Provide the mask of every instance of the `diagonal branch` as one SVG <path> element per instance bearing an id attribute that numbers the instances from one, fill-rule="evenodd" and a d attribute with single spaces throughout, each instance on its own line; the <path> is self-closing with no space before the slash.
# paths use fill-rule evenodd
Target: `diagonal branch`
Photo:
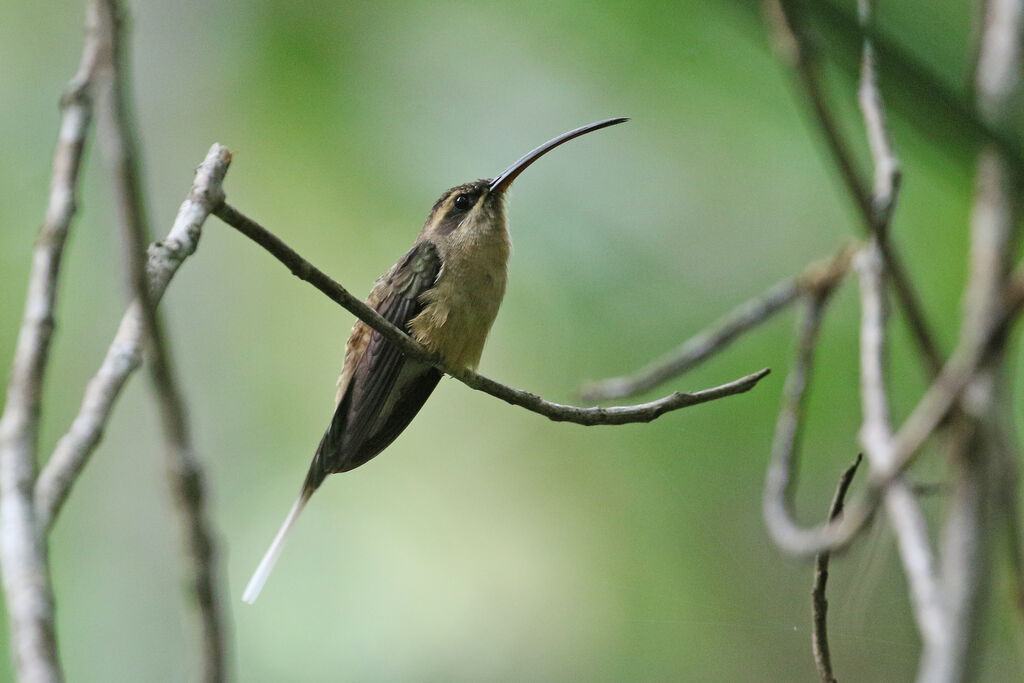
<path id="1" fill-rule="evenodd" d="M 868 38 L 895 83 L 912 85 L 916 107 L 904 105 L 904 111 L 921 131 L 937 136 L 943 145 L 951 148 L 968 143 L 973 146 L 992 145 L 1018 173 L 1024 172 L 1024 148 L 1019 137 L 1013 131 L 1002 128 L 981 116 L 970 96 L 973 91 L 960 86 L 954 86 L 938 75 L 898 40 L 893 39 L 886 31 L 872 25 L 864 26 L 857 17 L 846 9 L 846 3 L 830 1 L 802 2 L 801 9 L 814 18 L 817 26 L 827 30 L 832 54 L 836 55 L 841 66 L 845 66 L 841 57 L 844 52 L 860 51 L 864 39 Z M 978 63 L 971 54 L 964 61 Z M 981 38 L 969 40 L 968 49 Z M 977 80 L 972 72 L 968 85 Z M 958 131 L 954 139 L 949 134 L 950 130 Z M 980 7 L 988 2 L 977 2 Z"/>
<path id="2" fill-rule="evenodd" d="M 629 375 L 614 377 L 586 384 L 581 388 L 580 395 L 585 401 L 597 401 L 630 397 L 650 390 L 668 380 L 684 373 L 726 348 L 741 335 L 787 307 L 798 298 L 801 292 L 799 277 L 792 277 L 778 283 L 760 295 L 743 303 L 675 349 L 656 359 Z"/>
<path id="3" fill-rule="evenodd" d="M 87 386 L 81 406 L 68 431 L 58 442 L 49 460 L 41 471 L 35 487 L 35 502 L 38 526 L 46 531 L 52 527 L 74 484 L 102 437 L 116 401 L 130 376 L 141 365 L 142 327 L 141 314 L 137 303 L 133 303 L 122 319 L 115 336 L 99 369 Z M 197 170 L 193 186 L 179 210 L 173 226 L 162 241 L 149 247 L 148 253 L 147 276 L 151 301 L 157 304 L 180 266 L 196 249 L 204 222 L 214 206 L 223 200 L 222 182 L 231 160 L 231 153 L 224 147 L 215 143 Z"/>
<path id="4" fill-rule="evenodd" d="M 97 79 L 97 114 L 101 144 L 107 163 L 116 200 L 131 294 L 138 306 L 143 334 L 149 349 L 149 367 L 166 443 L 167 469 L 176 506 L 185 537 L 185 548 L 194 598 L 197 604 L 202 650 L 202 680 L 220 681 L 225 679 L 225 631 L 218 592 L 219 583 L 216 553 L 211 523 L 206 514 L 205 476 L 193 443 L 184 399 L 174 371 L 169 345 L 163 333 L 161 320 L 151 296 L 146 269 L 146 248 L 149 232 L 139 173 L 139 162 L 123 65 L 122 34 L 123 16 L 118 0 L 92 0 L 98 5 L 103 35 L 109 47 Z"/>
<path id="5" fill-rule="evenodd" d="M 786 458 L 779 465 L 773 458 L 773 468 L 780 481 L 766 484 L 766 520 L 777 543 L 791 553 L 802 555 L 844 547 L 872 513 L 885 491 L 889 489 L 913 460 L 924 442 L 954 408 L 991 348 L 999 341 L 1024 302 L 1019 275 L 995 296 L 992 313 L 973 337 L 963 339 L 945 364 L 937 354 L 928 364 L 938 368 L 934 381 L 890 443 L 888 457 L 874 459 L 869 474 L 869 486 L 861 502 L 848 508 L 842 521 L 804 529 L 795 524 L 789 514 L 785 496 L 789 473 Z M 875 190 L 870 194 L 862 183 L 821 90 L 816 51 L 803 32 L 791 1 L 768 6 L 778 11 L 769 17 L 785 56 L 799 72 L 844 177 L 878 243 L 890 275 L 898 280 L 899 268 L 885 250 L 887 230 L 898 185 L 898 164 L 889 139 L 876 80 L 872 46 L 869 42 L 863 54 L 860 99 L 876 169 Z M 793 448 L 798 427 L 799 395 L 788 395 L 776 435 L 776 444 Z M 929 604 L 928 580 L 918 580 L 918 604 Z M 927 561 L 907 569 L 925 578 Z M 868 22 L 870 6 L 861 3 L 862 21 Z M 903 297 L 899 297 L 906 313 L 912 315 Z M 917 342 L 925 350 L 922 334 Z M 799 360 L 793 372 L 799 376 Z M 919 559 L 928 556 L 918 552 Z"/>
<path id="6" fill-rule="evenodd" d="M 783 310 L 800 297 L 823 287 L 829 287 L 846 273 L 854 247 L 852 243 L 846 245 L 829 260 L 812 264 L 798 275 L 779 282 L 758 296 L 743 303 L 672 351 L 653 361 L 630 375 L 615 377 L 587 384 L 581 390 L 582 397 L 589 401 L 623 398 L 642 393 L 668 380 L 684 373 L 726 348 L 740 336 Z"/>
<path id="7" fill-rule="evenodd" d="M 381 334 L 409 357 L 429 363 L 468 386 L 556 421 L 565 421 L 588 426 L 648 422 L 667 412 L 748 391 L 770 372 L 767 368 L 723 385 L 694 393 L 674 393 L 655 401 L 631 406 L 606 407 L 580 407 L 549 402 L 534 394 L 509 387 L 465 368 L 454 368 L 424 349 L 414 340 L 351 294 L 343 287 L 313 265 L 272 233 L 225 202 L 214 210 L 214 214 L 265 249 L 287 267 L 297 277 L 307 282 Z"/>

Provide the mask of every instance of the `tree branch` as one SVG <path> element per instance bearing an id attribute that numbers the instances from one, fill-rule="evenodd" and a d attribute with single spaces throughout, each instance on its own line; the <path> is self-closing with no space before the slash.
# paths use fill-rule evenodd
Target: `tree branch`
<path id="1" fill-rule="evenodd" d="M 769 372 L 768 368 L 717 387 L 693 393 L 674 393 L 652 402 L 630 406 L 604 407 L 580 407 L 549 402 L 534 394 L 509 387 L 468 369 L 451 367 L 440 358 L 428 352 L 419 344 L 297 253 L 275 235 L 225 202 L 213 211 L 216 216 L 261 246 L 288 268 L 296 277 L 307 282 L 381 334 L 410 358 L 429 363 L 468 386 L 556 421 L 565 421 L 587 426 L 648 422 L 667 412 L 748 391 Z"/>
<path id="2" fill-rule="evenodd" d="M 1016 301 L 1003 308 L 998 318 L 998 324 L 988 330 L 982 339 L 961 341 L 940 372 L 893 438 L 891 462 L 869 472 L 872 485 L 880 488 L 886 486 L 908 468 L 919 449 L 954 408 L 977 371 L 994 339 L 1000 335 L 1001 331 L 1019 311 L 1022 302 Z"/>
<path id="3" fill-rule="evenodd" d="M 812 592 L 812 650 L 818 671 L 823 683 L 837 683 L 833 671 L 827 629 L 827 618 L 828 604 L 826 592 L 831 554 L 827 551 L 818 554 L 815 559 L 814 582 Z M 847 492 L 863 458 L 859 453 L 853 463 L 842 473 L 828 511 L 828 521 L 836 520 L 842 513 Z"/>
<path id="4" fill-rule="evenodd" d="M 997 343 L 1022 304 L 1021 281 L 1018 275 L 994 299 L 993 314 L 973 338 L 963 339 L 947 363 L 940 365 L 934 381 L 897 434 L 892 438 L 890 457 L 872 463 L 867 492 L 858 505 L 849 508 L 839 524 L 826 523 L 808 529 L 797 526 L 790 516 L 785 496 L 792 453 L 779 460 L 774 457 L 772 468 L 779 481 L 766 483 L 766 520 L 776 542 L 789 552 L 804 555 L 845 546 L 864 522 L 869 518 L 882 495 L 911 463 L 923 443 L 954 407 L 992 345 Z M 784 56 L 797 68 L 845 179 L 874 234 L 884 239 L 898 184 L 897 163 L 889 141 L 874 73 L 873 54 L 869 44 L 862 62 L 861 101 L 876 166 L 876 193 L 881 200 L 871 199 L 856 173 L 852 156 L 848 152 L 828 109 L 820 84 L 816 64 L 817 54 L 799 26 L 789 22 L 801 20 L 792 10 L 792 2 L 782 2 L 768 17 Z M 788 392 L 776 435 L 776 447 L 794 449 L 797 431 L 800 396 Z M 893 276 L 899 273 L 885 251 L 885 241 L 880 241 L 878 246 Z M 799 359 L 793 373 L 802 381 Z M 862 5 L 862 18 L 866 21 L 869 8 Z M 910 313 L 904 299 L 904 311 Z"/>
<path id="5" fill-rule="evenodd" d="M 982 616 L 988 592 L 991 557 L 990 531 L 995 515 L 1005 517 L 998 504 L 1007 497 L 1000 494 L 991 476 L 1001 468 L 1003 424 L 1012 417 L 1002 408 L 1012 402 L 1007 370 L 1008 334 L 997 322 L 1002 315 L 1012 262 L 1019 246 L 1020 178 L 997 147 L 990 145 L 981 150 L 978 160 L 975 201 L 971 219 L 971 245 L 968 278 L 965 290 L 961 340 L 980 347 L 991 329 L 997 329 L 960 401 L 963 410 L 956 420 L 952 459 L 958 475 L 942 535 L 942 586 L 945 597 L 946 621 L 942 640 L 922 653 L 921 681 L 958 681 L 970 676 L 981 647 Z M 979 114 L 990 126 L 1004 130 L 1015 118 L 1019 96 L 1024 5 L 1021 0 L 989 0 L 980 44 L 975 81 Z"/>
<path id="6" fill-rule="evenodd" d="M 800 8 L 820 22 L 821 28 L 829 30 L 829 38 L 836 38 L 834 53 L 840 53 L 847 48 L 860 52 L 864 38 L 870 39 L 876 53 L 885 62 L 887 71 L 894 83 L 906 84 L 914 89 L 912 99 L 924 104 L 919 110 L 905 109 L 912 122 L 917 123 L 920 130 L 931 133 L 943 145 L 954 148 L 965 141 L 990 145 L 998 149 L 1018 173 L 1024 172 L 1024 153 L 1019 136 L 1009 130 L 995 126 L 980 115 L 969 95 L 974 91 L 952 86 L 934 72 L 903 45 L 873 25 L 864 26 L 844 8 L 846 4 L 830 0 L 819 2 L 803 2 Z M 956 140 L 950 137 L 949 130 L 957 130 Z M 973 75 L 969 82 L 976 80 Z"/>
<path id="7" fill-rule="evenodd" d="M 743 303 L 672 351 L 646 365 L 631 375 L 616 377 L 586 384 L 581 390 L 583 400 L 595 401 L 628 397 L 645 392 L 670 379 L 681 375 L 726 348 L 741 335 L 767 320 L 787 307 L 799 297 L 820 287 L 829 286 L 829 281 L 839 279 L 845 274 L 854 246 L 848 243 L 829 261 L 811 264 L 799 275 L 783 280 L 758 296 Z"/>
<path id="8" fill-rule="evenodd" d="M 800 383 L 806 382 L 807 368 L 801 368 L 798 361 L 787 380 L 787 386 L 773 444 L 773 454 L 765 489 L 765 520 L 774 542 L 787 552 L 799 556 L 811 556 L 827 550 L 835 551 L 846 547 L 873 514 L 886 488 L 911 465 L 924 442 L 955 406 L 977 370 L 986 351 L 1006 329 L 1024 305 L 1024 271 L 1010 281 L 1008 290 L 1003 297 L 1004 304 L 992 327 L 978 340 L 962 341 L 893 439 L 891 465 L 869 469 L 867 488 L 862 498 L 854 504 L 847 506 L 842 519 L 806 528 L 798 526 L 789 513 L 788 490 L 794 457 L 792 450 L 796 445 L 796 435 L 802 413 L 800 407 L 803 398 L 794 394 L 790 387 L 797 383 L 790 379 L 797 375 Z"/>
<path id="9" fill-rule="evenodd" d="M 95 34 L 95 15 L 89 12 L 84 48 L 78 71 L 70 81 L 61 102 L 62 114 L 45 220 L 36 242 L 26 298 L 25 311 L 18 337 L 0 429 L 0 564 L 15 672 L 20 681 L 38 683 L 63 681 L 63 674 L 56 645 L 53 597 L 46 540 L 37 531 L 31 495 L 35 481 L 43 378 L 48 360 L 62 255 L 68 232 L 76 210 L 77 186 L 92 110 L 88 92 L 101 46 Z"/>
<path id="10" fill-rule="evenodd" d="M 884 378 L 885 344 L 885 319 L 883 285 L 883 262 L 876 241 L 872 240 L 857 257 L 856 264 L 860 274 L 862 310 L 860 371 L 863 418 L 860 439 L 868 455 L 872 470 L 884 469 L 892 464 L 893 440 Z M 912 606 L 919 632 L 926 643 L 938 643 L 944 624 L 941 595 L 938 585 L 926 521 L 911 486 L 902 475 L 893 479 L 884 489 L 884 498 L 889 522 L 894 531 L 903 567 L 907 578 Z"/>
<path id="11" fill-rule="evenodd" d="M 212 526 L 206 515 L 204 472 L 193 444 L 184 398 L 174 372 L 170 348 L 162 330 L 162 323 L 150 294 L 146 268 L 146 250 L 149 232 L 139 173 L 139 162 L 123 65 L 121 6 L 117 0 L 93 0 L 98 4 L 103 35 L 109 46 L 97 80 L 97 110 L 101 145 L 106 158 L 117 206 L 131 293 L 137 303 L 144 338 L 149 346 L 149 367 L 166 443 L 167 469 L 176 507 L 185 537 L 185 552 L 198 613 L 202 651 L 202 681 L 222 681 L 225 677 L 225 631 L 218 592 L 217 561 Z"/>
<path id="12" fill-rule="evenodd" d="M 876 226 L 875 237 L 860 253 L 856 261 L 861 285 L 861 398 L 863 417 L 860 439 L 867 453 L 873 470 L 884 470 L 893 463 L 893 438 L 884 373 L 886 356 L 885 333 L 886 314 L 884 297 L 885 271 L 884 247 L 901 180 L 900 167 L 887 126 L 882 97 L 878 85 L 873 42 L 866 36 L 862 48 L 861 72 L 858 98 L 865 126 L 874 169 L 874 183 L 871 193 L 871 202 Z M 912 607 L 919 633 L 926 643 L 938 644 L 944 624 L 944 616 L 927 523 L 910 484 L 903 475 L 894 478 L 884 489 L 884 501 L 907 580 Z M 858 0 L 859 22 L 866 32 L 873 23 L 872 0 Z"/>
<path id="13" fill-rule="evenodd" d="M 860 84 L 858 90 L 858 100 L 865 126 L 874 169 L 874 184 L 871 192 L 870 201 L 875 229 L 875 237 L 882 242 L 886 241 L 902 178 L 900 163 L 894 149 L 886 121 L 882 98 L 879 88 L 874 48 L 870 38 L 865 37 L 862 49 Z M 861 26 L 866 30 L 871 27 L 873 18 L 871 0 L 858 0 L 858 9 Z"/>
<path id="14" fill-rule="evenodd" d="M 116 334 L 99 369 L 87 386 L 81 407 L 68 432 L 58 441 L 53 453 L 40 474 L 35 487 L 35 501 L 37 520 L 41 529 L 48 530 L 52 527 L 75 482 L 101 439 L 115 403 L 130 376 L 141 364 L 142 323 L 138 302 L 133 302 L 121 321 Z M 231 155 L 227 148 L 215 143 L 198 169 L 190 192 L 180 207 L 172 227 L 162 242 L 151 245 L 148 251 L 147 276 L 151 301 L 157 304 L 180 266 L 197 248 L 203 224 L 213 207 L 223 201 L 222 183 L 231 161 Z"/>

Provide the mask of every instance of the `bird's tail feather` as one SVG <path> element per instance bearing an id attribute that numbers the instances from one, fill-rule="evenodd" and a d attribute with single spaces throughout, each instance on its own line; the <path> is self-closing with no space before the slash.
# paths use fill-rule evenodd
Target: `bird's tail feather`
<path id="1" fill-rule="evenodd" d="M 304 488 L 302 493 L 293 505 L 287 517 L 243 592 L 242 600 L 250 605 L 255 602 L 274 567 L 282 551 L 289 534 L 295 523 L 310 497 L 312 490 Z"/>

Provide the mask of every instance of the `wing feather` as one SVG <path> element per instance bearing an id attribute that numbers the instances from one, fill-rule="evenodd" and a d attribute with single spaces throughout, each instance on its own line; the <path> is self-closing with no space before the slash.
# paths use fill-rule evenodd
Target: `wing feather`
<path id="1" fill-rule="evenodd" d="M 346 364 L 355 361 L 350 376 L 341 388 L 343 392 L 330 424 L 319 445 L 303 489 L 311 492 L 331 473 L 350 470 L 366 462 L 386 447 L 408 424 L 436 385 L 441 374 L 429 366 L 418 364 L 403 371 L 407 364 L 405 356 L 377 331 L 372 331 L 359 358 L 346 358 Z M 425 241 L 414 246 L 378 283 L 369 301 L 380 300 L 376 309 L 385 319 L 409 332 L 409 323 L 423 308 L 421 295 L 435 285 L 442 263 L 437 249 L 431 242 Z M 357 325 L 351 336 L 366 333 Z M 349 344 L 348 355 L 359 351 Z M 393 414 L 381 415 L 387 406 Z"/>

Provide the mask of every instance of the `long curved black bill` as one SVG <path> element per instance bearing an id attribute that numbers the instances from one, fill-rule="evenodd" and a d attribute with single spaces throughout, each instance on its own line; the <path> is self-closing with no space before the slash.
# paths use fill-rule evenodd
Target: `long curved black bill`
<path id="1" fill-rule="evenodd" d="M 603 120 L 586 125 L 567 132 L 541 145 L 525 155 L 492 180 L 489 190 L 492 193 L 504 191 L 520 173 L 535 161 L 548 152 L 566 142 L 582 135 L 610 126 L 619 124 L 628 121 L 628 116 Z"/>

